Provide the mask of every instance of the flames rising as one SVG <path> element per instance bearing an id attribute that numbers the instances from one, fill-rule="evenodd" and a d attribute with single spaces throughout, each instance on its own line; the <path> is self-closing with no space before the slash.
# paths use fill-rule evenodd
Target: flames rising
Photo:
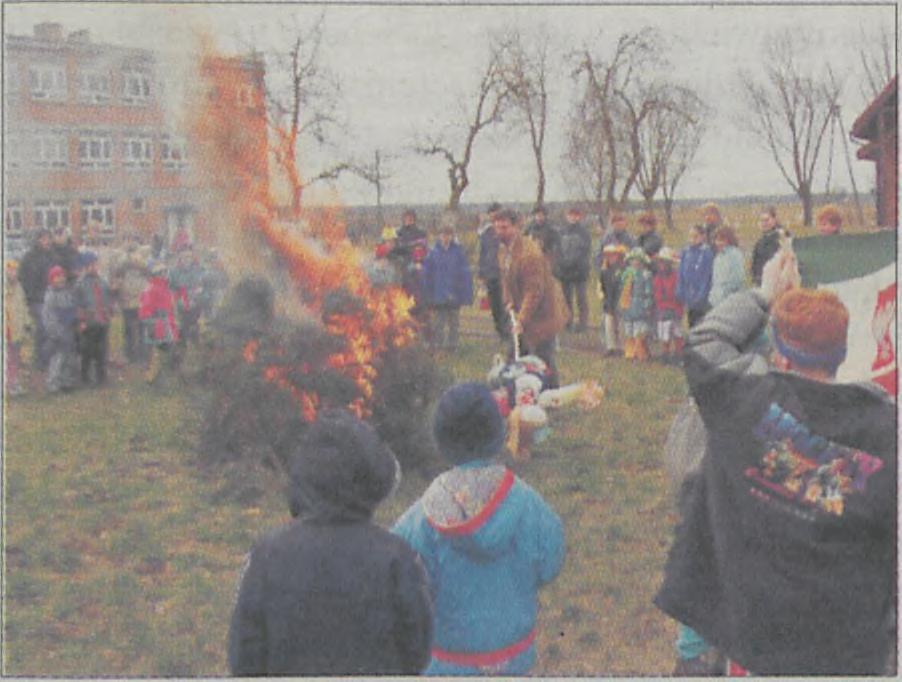
<path id="1" fill-rule="evenodd" d="M 328 357 L 327 365 L 352 379 L 359 393 L 349 406 L 359 416 L 368 416 L 380 357 L 387 349 L 405 346 L 415 338 L 410 312 L 413 302 L 400 287 L 373 288 L 365 270 L 361 253 L 344 238 L 344 227 L 336 210 L 316 214 L 318 242 L 306 237 L 299 226 L 306 217 L 300 202 L 302 192 L 301 177 L 295 158 L 296 133 L 278 127 L 270 137 L 263 102 L 262 65 L 244 59 L 219 57 L 208 43 L 203 48 L 199 78 L 206 91 L 192 113 L 189 136 L 198 154 L 205 184 L 217 186 L 222 197 L 213 222 L 228 265 L 233 272 L 271 272 L 273 263 L 288 276 L 290 301 L 279 301 L 301 314 L 317 313 L 328 332 L 345 340 L 344 348 Z M 294 372 L 308 373 L 312 368 L 272 364 L 260 368 L 264 379 L 292 392 L 306 421 L 313 421 L 320 406 L 320 396 L 296 387 L 289 378 Z M 352 310 L 333 311 L 326 305 L 329 294 L 342 288 L 361 304 Z M 278 181 L 287 186 L 289 220 L 280 220 L 280 207 L 274 186 Z M 242 351 L 245 362 L 257 364 L 259 343 L 250 341 Z M 270 172 L 270 153 L 274 162 Z"/>

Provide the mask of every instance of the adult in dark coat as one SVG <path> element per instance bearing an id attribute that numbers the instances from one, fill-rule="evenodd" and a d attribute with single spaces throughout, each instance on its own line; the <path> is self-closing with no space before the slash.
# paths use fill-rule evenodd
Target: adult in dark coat
<path id="1" fill-rule="evenodd" d="M 588 229 L 582 222 L 583 214 L 580 209 L 573 207 L 566 211 L 566 224 L 560 229 L 559 244 L 554 265 L 554 274 L 561 283 L 569 314 L 567 329 L 573 328 L 574 308 L 574 295 L 578 311 L 578 320 L 576 331 L 583 331 L 587 328 L 588 316 L 587 283 L 590 272 L 591 250 L 591 235 Z"/>
<path id="2" fill-rule="evenodd" d="M 532 238 L 540 247 L 543 253 L 549 260 L 552 264 L 555 262 L 560 244 L 560 236 L 554 225 L 547 220 L 547 213 L 544 206 L 537 206 L 533 212 L 533 221 L 525 228 L 525 235 Z"/>
<path id="3" fill-rule="evenodd" d="M 787 234 L 777 219 L 776 207 L 768 206 L 761 215 L 759 222 L 762 234 L 755 244 L 752 255 L 751 270 L 752 278 L 755 286 L 760 286 L 763 267 L 779 250 L 781 236 Z"/>
<path id="4" fill-rule="evenodd" d="M 19 280 L 23 289 L 31 318 L 34 337 L 34 362 L 37 369 L 42 370 L 46 369 L 49 358 L 46 347 L 45 332 L 42 320 L 42 310 L 45 294 L 48 284 L 48 275 L 51 268 L 56 264 L 54 254 L 52 250 L 50 233 L 46 229 L 41 229 L 36 232 L 34 244 L 23 257 L 19 270 Z"/>
<path id="5" fill-rule="evenodd" d="M 663 241 L 660 235 L 656 230 L 657 220 L 654 214 L 650 211 L 641 213 L 638 219 L 638 223 L 640 227 L 640 233 L 637 242 L 649 258 L 655 258 L 663 246 Z"/>
<path id="6" fill-rule="evenodd" d="M 757 675 L 882 675 L 895 649 L 897 482 L 895 407 L 876 385 L 835 383 L 836 371 L 845 358 L 849 312 L 833 292 L 799 289 L 794 255 L 781 252 L 763 269 L 761 289 L 736 293 L 711 310 L 689 333 L 685 362 L 687 380 L 709 436 L 700 475 L 693 478 L 685 503 L 683 519 L 665 569 L 665 582 L 655 601 L 661 609 L 700 634 L 739 665 Z M 768 327 L 774 348 L 770 364 L 760 355 L 747 351 Z"/>
<path id="7" fill-rule="evenodd" d="M 499 203 L 491 203 L 488 208 L 485 222 L 481 225 L 478 231 L 479 244 L 478 275 L 485 285 L 495 329 L 500 339 L 506 342 L 510 337 L 509 326 L 504 308 L 501 281 L 501 276 L 498 264 L 498 251 L 499 241 L 493 226 L 494 216 L 502 210 Z"/>
<path id="8" fill-rule="evenodd" d="M 60 265 L 65 270 L 68 282 L 72 284 L 78 279 L 79 271 L 79 253 L 73 244 L 71 237 L 64 228 L 59 228 L 54 231 L 52 241 L 51 250 L 53 254 L 55 265 Z"/>
<path id="9" fill-rule="evenodd" d="M 399 230 L 395 244 L 391 254 L 401 273 L 402 286 L 405 290 L 414 300 L 414 306 L 411 312 L 423 325 L 428 325 L 428 308 L 423 296 L 422 283 L 422 265 L 428 253 L 428 237 L 426 232 L 417 225 L 417 217 L 414 210 L 406 210 L 402 216 L 402 226 Z"/>
<path id="10" fill-rule="evenodd" d="M 310 426 L 296 451 L 290 469 L 289 508 L 295 520 L 265 536 L 251 551 L 243 572 L 229 632 L 228 659 L 233 676 L 289 675 L 308 676 L 417 675 L 430 661 L 432 617 L 426 572 L 415 552 L 402 540 L 371 522 L 372 511 L 394 489 L 400 473 L 396 459 L 371 427 L 344 411 L 325 412 Z"/>

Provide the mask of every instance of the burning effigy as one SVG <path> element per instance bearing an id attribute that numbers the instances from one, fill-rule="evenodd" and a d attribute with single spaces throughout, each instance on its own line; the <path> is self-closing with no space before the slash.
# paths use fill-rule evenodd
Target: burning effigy
<path id="1" fill-rule="evenodd" d="M 275 469 L 284 467 L 288 446 L 323 408 L 345 407 L 361 418 L 370 419 L 406 465 L 429 454 L 428 438 L 422 438 L 425 410 L 444 385 L 434 365 L 423 357 L 410 311 L 413 302 L 399 285 L 373 280 L 368 271 L 368 259 L 346 239 L 339 209 L 305 210 L 301 202 L 302 188 L 293 135 L 274 125 L 263 135 L 249 124 L 247 102 L 236 95 L 247 85 L 243 71 L 208 49 L 199 69 L 208 94 L 198 100 L 187 125 L 208 185 L 221 188 L 215 216 L 217 242 L 233 280 L 242 280 L 231 292 L 211 327 L 218 341 L 207 360 L 212 397 L 207 408 L 201 448 L 208 461 L 234 461 L 249 457 Z"/>

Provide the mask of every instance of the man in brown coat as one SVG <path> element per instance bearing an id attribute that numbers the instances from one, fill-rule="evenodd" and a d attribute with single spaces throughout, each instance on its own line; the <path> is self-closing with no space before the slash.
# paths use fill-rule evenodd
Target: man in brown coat
<path id="1" fill-rule="evenodd" d="M 536 355 L 546 362 L 551 374 L 550 383 L 553 388 L 559 386 L 559 378 L 554 359 L 556 336 L 566 325 L 568 316 L 566 303 L 559 285 L 552 273 L 550 264 L 537 244 L 521 234 L 518 214 L 511 210 L 502 210 L 493 216 L 494 227 L 500 243 L 498 253 L 504 301 L 508 311 L 513 311 L 516 321 L 512 330 L 520 340 L 521 352 Z"/>

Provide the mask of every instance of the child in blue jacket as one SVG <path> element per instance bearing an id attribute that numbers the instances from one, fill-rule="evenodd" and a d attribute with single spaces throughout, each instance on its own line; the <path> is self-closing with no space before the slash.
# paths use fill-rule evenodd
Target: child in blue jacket
<path id="1" fill-rule="evenodd" d="M 564 560 L 564 539 L 561 521 L 538 493 L 493 458 L 500 453 L 505 437 L 504 422 L 486 385 L 477 383 L 463 383 L 450 388 L 439 400 L 432 429 L 440 452 L 456 466 L 437 477 L 418 501 L 404 513 L 393 529 L 420 554 L 431 581 L 435 622 L 431 662 L 424 673 L 430 675 L 525 675 L 536 662 L 535 638 L 539 588 L 556 577 Z"/>
<path id="2" fill-rule="evenodd" d="M 432 248 L 424 261 L 423 278 L 424 297 L 433 311 L 433 332 L 431 340 L 434 347 L 447 349 L 452 351 L 457 349 L 459 335 L 459 313 L 461 305 L 470 305 L 473 299 L 472 276 L 465 252 L 459 243 L 455 240 L 453 227 L 446 225 L 441 228 L 438 241 Z"/>
<path id="3" fill-rule="evenodd" d="M 689 327 L 693 327 L 703 317 L 710 307 L 709 300 L 712 278 L 714 254 L 706 241 L 705 230 L 703 226 L 697 225 L 690 228 L 689 237 L 689 244 L 681 251 L 676 296 L 687 311 Z"/>

